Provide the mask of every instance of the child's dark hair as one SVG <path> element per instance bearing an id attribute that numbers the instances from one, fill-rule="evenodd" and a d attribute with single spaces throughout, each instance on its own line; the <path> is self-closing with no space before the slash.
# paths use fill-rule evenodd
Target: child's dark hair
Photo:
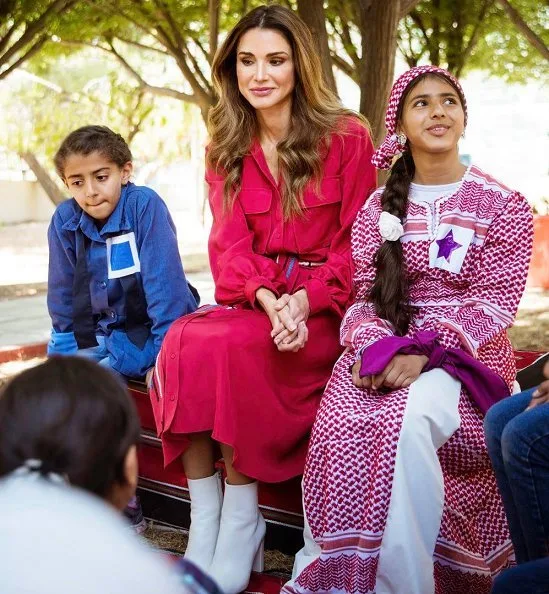
<path id="1" fill-rule="evenodd" d="M 120 167 L 132 160 L 132 155 L 130 149 L 123 137 L 105 126 L 93 125 L 82 127 L 72 132 L 64 139 L 54 157 L 54 162 L 56 170 L 59 176 L 64 180 L 64 170 L 66 161 L 69 156 L 73 154 L 78 154 L 86 156 L 96 151 Z"/>
<path id="2" fill-rule="evenodd" d="M 127 452 L 139 439 L 140 428 L 136 409 L 125 386 L 112 372 L 83 357 L 52 357 L 47 362 L 23 372 L 11 380 L 0 393 L 0 478 L 23 465 L 27 460 L 36 459 L 42 463 L 39 472 L 45 475 L 53 473 L 67 476 L 70 483 L 106 499 L 115 484 L 125 484 L 124 463 Z"/>
<path id="3" fill-rule="evenodd" d="M 404 260 L 403 247 L 401 241 L 384 241 L 379 248 L 374 257 L 374 265 L 376 269 L 375 280 L 370 290 L 369 299 L 374 305 L 378 316 L 392 323 L 398 335 L 406 334 L 415 309 L 409 304 L 409 280 Z M 381 198 L 382 209 L 402 220 L 406 216 L 410 186 L 415 173 L 415 164 L 407 143 L 407 148 L 392 167 Z M 431 77 L 439 78 L 454 87 L 463 107 L 465 102 L 462 92 L 455 86 L 451 80 L 441 74 L 435 73 L 426 73 L 413 80 L 403 94 L 398 108 L 396 120 L 400 122 L 402 118 L 403 107 L 407 96 L 423 79 Z"/>

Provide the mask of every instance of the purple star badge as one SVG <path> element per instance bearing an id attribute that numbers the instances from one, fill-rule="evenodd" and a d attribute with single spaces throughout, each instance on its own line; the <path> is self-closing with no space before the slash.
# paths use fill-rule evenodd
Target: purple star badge
<path id="1" fill-rule="evenodd" d="M 437 258 L 443 257 L 449 262 L 453 251 L 463 246 L 454 240 L 453 236 L 453 232 L 454 231 L 450 230 L 443 239 L 437 240 L 435 242 L 439 245 Z"/>

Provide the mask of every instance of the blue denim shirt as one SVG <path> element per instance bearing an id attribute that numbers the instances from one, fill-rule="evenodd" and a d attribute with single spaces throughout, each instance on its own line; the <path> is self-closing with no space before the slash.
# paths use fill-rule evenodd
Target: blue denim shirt
<path id="1" fill-rule="evenodd" d="M 81 230 L 90 240 L 87 257 L 93 315 L 98 317 L 95 333 L 105 336 L 110 365 L 119 372 L 130 377 L 141 377 L 153 366 L 165 334 L 173 321 L 197 308 L 197 303 L 186 281 L 178 249 L 175 227 L 165 204 L 157 194 L 149 188 L 128 183 L 122 190 L 120 199 L 114 211 L 99 231 L 95 220 L 82 210 L 73 198 L 62 203 L 56 209 L 48 230 L 49 251 L 48 308 L 52 322 L 52 337 L 48 347 L 48 354 L 75 354 L 78 348 L 73 331 L 73 279 L 76 262 L 76 242 Z M 147 305 L 147 313 L 151 322 L 151 334 L 142 351 L 130 341 L 125 332 L 125 302 L 124 293 L 115 260 L 127 261 L 127 253 L 122 249 L 115 250 L 112 239 L 127 234 L 137 251 L 140 272 L 134 272 L 142 286 Z M 107 261 L 107 244 L 111 251 L 111 262 Z M 131 253 L 127 243 L 122 246 Z"/>

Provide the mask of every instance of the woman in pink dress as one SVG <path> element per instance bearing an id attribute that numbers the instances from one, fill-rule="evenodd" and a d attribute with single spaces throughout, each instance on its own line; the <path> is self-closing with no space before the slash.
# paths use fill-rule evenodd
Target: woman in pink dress
<path id="1" fill-rule="evenodd" d="M 423 66 L 406 71 L 393 86 L 386 117 L 388 136 L 372 160 L 378 167 L 391 170 L 386 186 L 374 192 L 361 210 L 351 232 L 357 299 L 344 316 L 340 337 L 347 350 L 335 367 L 319 409 L 311 437 L 303 483 L 306 518 L 310 527 L 306 548 L 297 555 L 293 578 L 282 591 L 286 594 L 334 593 L 373 594 L 488 594 L 493 578 L 514 559 L 507 524 L 483 437 L 483 417 L 492 400 L 507 396 L 515 378 L 514 357 L 505 329 L 512 323 L 525 285 L 532 240 L 532 216 L 526 200 L 473 165 L 467 168 L 459 160 L 458 145 L 468 115 L 461 85 L 449 73 L 437 67 Z"/>
<path id="2" fill-rule="evenodd" d="M 191 528 L 186 556 L 211 574 L 227 594 L 245 589 L 253 565 L 260 569 L 265 524 L 257 505 L 257 481 L 281 482 L 302 473 L 310 431 L 322 392 L 341 349 L 337 335 L 342 316 L 352 299 L 350 229 L 358 211 L 375 185 L 375 171 L 371 164 L 373 149 L 364 119 L 343 108 L 321 79 L 321 68 L 309 30 L 293 11 L 277 5 L 255 8 L 236 25 L 218 51 L 213 66 L 213 78 L 220 100 L 211 112 L 206 177 L 213 222 L 209 243 L 210 262 L 215 284 L 216 306 L 206 306 L 176 322 L 168 332 L 158 359 L 151 397 L 166 464 L 182 459 L 191 497 Z M 224 498 L 214 467 L 217 445 L 221 449 L 227 472 Z"/>

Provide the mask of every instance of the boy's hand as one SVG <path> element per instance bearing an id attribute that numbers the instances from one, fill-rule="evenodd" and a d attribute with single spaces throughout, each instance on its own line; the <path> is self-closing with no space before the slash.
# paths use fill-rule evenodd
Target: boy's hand
<path id="1" fill-rule="evenodd" d="M 531 401 L 526 410 L 530 410 L 542 404 L 549 402 L 549 380 L 546 380 L 539 385 L 537 389 L 533 392 Z M 549 377 L 549 360 L 545 365 L 543 371 L 545 377 Z"/>

